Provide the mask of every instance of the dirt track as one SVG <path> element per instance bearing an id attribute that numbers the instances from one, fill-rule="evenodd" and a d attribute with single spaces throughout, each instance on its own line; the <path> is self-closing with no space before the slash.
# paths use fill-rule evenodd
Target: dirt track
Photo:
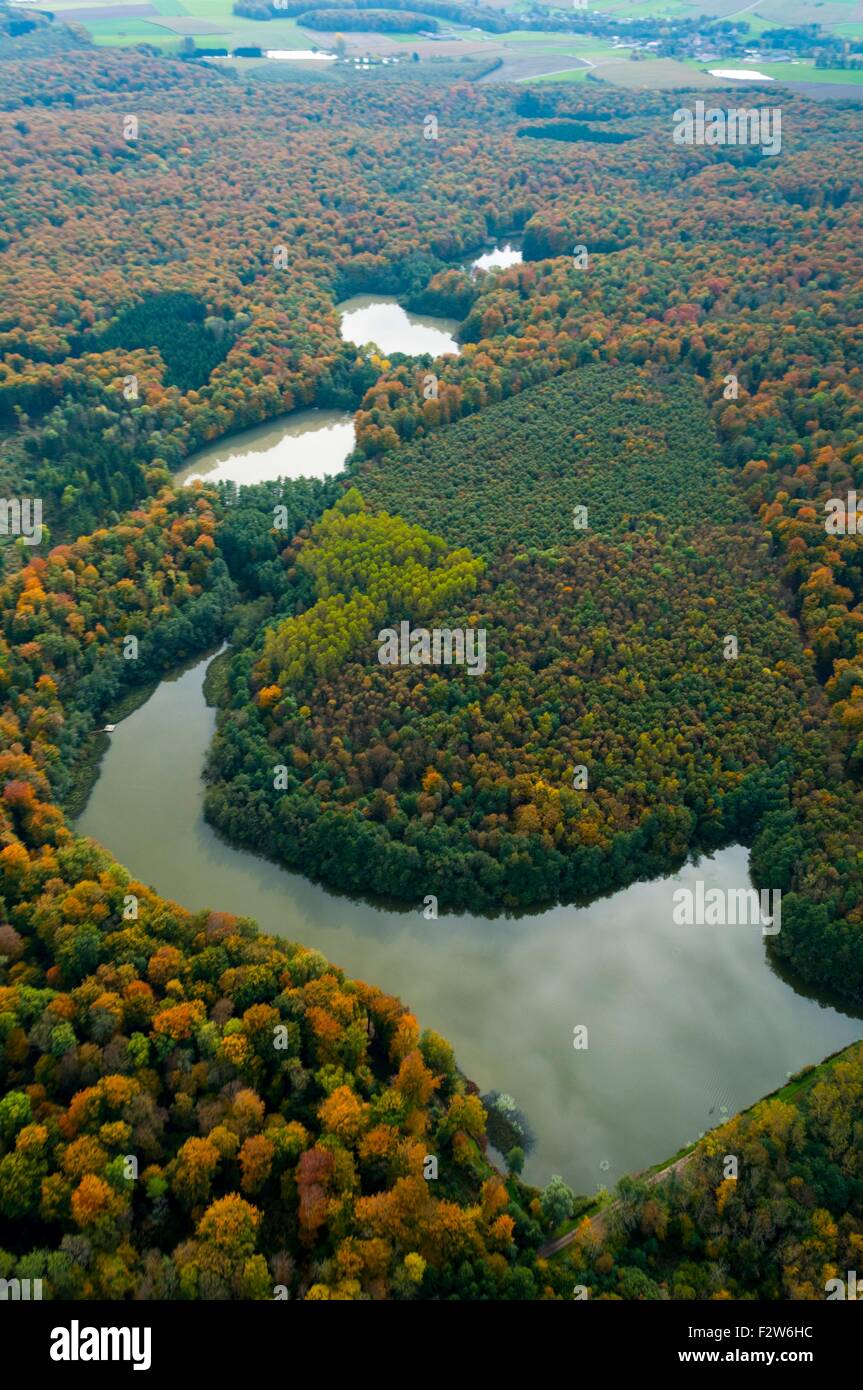
<path id="1" fill-rule="evenodd" d="M 573 1230 L 541 1247 L 537 1254 L 542 1258 L 547 1258 L 570 1245 L 576 1237 L 579 1228 L 575 1226 Z M 666 1177 L 671 1173 L 680 1173 L 697 1151 L 694 1150 L 664 1168 L 647 1179 L 648 1185 L 653 1185 Z M 616 1202 L 604 1208 L 590 1219 L 591 1229 L 598 1238 L 605 1234 L 605 1223 L 608 1217 L 620 1204 Z"/>

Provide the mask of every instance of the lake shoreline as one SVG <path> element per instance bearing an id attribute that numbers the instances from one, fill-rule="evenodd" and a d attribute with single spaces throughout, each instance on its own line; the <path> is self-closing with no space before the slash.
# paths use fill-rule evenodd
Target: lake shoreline
<path id="1" fill-rule="evenodd" d="M 229 430 L 189 453 L 172 473 L 172 486 L 185 486 L 197 476 L 196 465 L 203 457 L 229 449 L 233 443 L 240 445 L 267 431 L 281 428 L 284 436 L 294 423 L 302 423 L 303 417 L 315 414 L 350 415 L 352 423 L 363 397 L 361 392 L 351 407 L 312 404 L 300 406 L 251 424 L 245 424 Z M 344 336 L 344 314 L 355 312 L 359 301 L 371 304 L 397 306 L 405 318 L 407 327 L 417 326 L 452 338 L 456 356 L 461 352 L 458 334 L 462 321 L 445 316 L 415 312 L 405 307 L 398 295 L 362 291 L 334 302 L 334 311 L 341 316 L 342 336 L 345 342 L 354 342 Z M 488 237 L 482 246 L 468 249 L 448 267 L 475 274 L 478 262 L 497 249 L 503 253 L 524 236 L 522 231 Z M 428 350 L 415 353 L 404 351 L 409 356 L 441 355 Z M 261 479 L 230 479 L 241 486 Z M 345 472 L 350 459 L 349 454 L 337 472 Z M 358 341 L 354 344 L 359 348 L 365 346 L 364 342 Z M 318 473 L 296 476 L 323 476 Z M 474 258 L 466 265 L 465 257 Z M 404 349 L 388 349 L 392 353 Z"/>
<path id="2" fill-rule="evenodd" d="M 163 678 L 153 698 L 117 726 L 92 797 L 75 830 L 100 842 L 138 877 L 192 912 L 208 908 L 253 918 L 262 932 L 302 942 L 345 970 L 350 978 L 370 980 L 405 1000 L 421 1020 L 454 1044 L 461 1069 L 484 1093 L 496 1089 L 516 1096 L 538 1138 L 526 1168 L 524 1180 L 543 1186 L 552 1172 L 561 1172 L 576 1190 L 586 1192 L 657 1163 L 709 1128 L 785 1083 L 782 1078 L 860 1038 L 859 1020 L 798 992 L 773 970 L 760 934 L 739 928 L 731 949 L 725 932 L 672 927 L 669 895 L 677 882 L 746 883 L 748 851 L 738 844 L 683 868 L 676 877 L 637 882 L 584 908 L 559 906 L 519 918 L 448 915 L 426 922 L 421 910 L 395 913 L 330 891 L 220 838 L 204 818 L 202 772 L 217 714 L 205 701 L 204 684 L 213 659 L 212 651 L 174 678 Z M 590 1051 L 573 1051 L 573 1024 L 590 1026 Z"/>

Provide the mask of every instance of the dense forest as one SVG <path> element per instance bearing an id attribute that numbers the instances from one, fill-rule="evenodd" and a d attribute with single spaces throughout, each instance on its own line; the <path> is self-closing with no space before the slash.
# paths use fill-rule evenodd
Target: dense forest
<path id="1" fill-rule="evenodd" d="M 510 19 L 492 7 L 453 0 L 426 0 L 420 5 L 407 0 L 344 0 L 331 4 L 314 4 L 312 0 L 234 0 L 233 12 L 252 18 L 265 20 L 280 16 L 292 16 L 306 26 L 336 31 L 343 29 L 355 29 L 372 31 L 397 27 L 404 33 L 416 27 L 431 33 L 438 28 L 437 20 L 441 19 L 495 33 L 505 32 L 511 25 Z M 379 21 L 384 14 L 397 22 L 384 25 Z M 319 16 L 319 22 L 314 22 L 315 16 Z"/>
<path id="2" fill-rule="evenodd" d="M 804 647 L 770 547 L 727 468 L 706 404 L 680 373 L 587 366 L 356 467 L 364 497 L 340 505 L 386 508 L 364 521 L 363 566 L 334 546 L 331 520 L 281 547 L 288 617 L 268 627 L 232 663 L 208 770 L 207 814 L 225 834 L 339 888 L 418 903 L 430 892 L 448 909 L 514 910 L 588 898 L 641 877 L 667 872 L 692 851 L 740 840 L 752 847 L 752 870 L 759 885 L 784 893 L 783 931 L 770 948 L 808 979 L 859 999 L 863 990 L 859 786 L 850 776 L 846 738 L 831 722 L 814 649 Z M 479 682 L 459 666 L 392 669 L 377 661 L 375 633 L 403 620 L 485 630 L 489 669 Z M 483 558 L 467 589 L 437 595 L 407 571 L 390 577 L 405 558 L 401 531 L 389 512 L 417 525 L 431 517 L 452 558 Z M 727 636 L 736 638 L 737 656 L 727 660 Z M 286 767 L 281 786 L 273 790 L 276 765 Z"/>
<path id="3" fill-rule="evenodd" d="M 429 569 L 444 542 L 381 513 L 362 512 L 360 494 L 351 493 L 282 555 L 300 612 L 261 632 L 257 646 L 233 660 L 228 704 L 211 756 L 208 813 L 220 828 L 340 887 L 418 900 L 431 891 L 448 907 L 514 908 L 577 898 L 668 868 L 692 849 L 752 836 L 765 813 L 786 811 L 792 786 L 812 788 L 824 780 L 831 752 L 822 725 L 827 707 L 780 600 L 761 536 L 721 475 L 706 406 L 667 380 L 662 391 L 632 368 L 609 374 L 589 368 L 573 387 L 563 378 L 400 452 L 396 466 L 371 475 L 381 499 L 411 519 L 434 515 L 446 541 L 465 540 L 490 557 L 486 569 L 457 549 Z M 460 667 L 391 670 L 377 660 L 375 633 L 403 619 L 486 630 L 490 670 L 479 683 Z M 289 763 L 287 785 L 273 795 L 273 761 Z M 723 637 L 735 634 L 740 656 L 724 660 Z M 712 517 L 710 529 L 686 525 L 691 512 Z M 581 504 L 590 525 L 579 533 L 572 520 Z M 587 788 L 572 786 L 578 767 L 585 768 Z M 731 548 L 740 556 L 733 572 L 723 559 Z"/>
<path id="4" fill-rule="evenodd" d="M 0 1277 L 40 1275 L 53 1298 L 396 1298 L 466 1296 L 535 1297 L 543 1290 L 534 1252 L 547 1222 L 536 1194 L 496 1172 L 485 1157 L 485 1109 L 442 1038 L 420 1027 L 404 1005 L 371 986 L 348 980 L 316 951 L 261 936 L 252 922 L 215 911 L 192 916 L 154 894 L 95 845 L 74 836 L 56 803 L 69 760 L 117 685 L 129 631 L 140 634 L 140 659 L 149 671 L 223 635 L 236 593 L 212 538 L 221 518 L 244 509 L 200 492 L 167 493 L 123 525 L 54 549 L 49 560 L 35 559 L 2 586 L 4 684 L 0 960 Z M 315 504 L 320 485 L 299 484 L 280 502 L 290 515 Z M 249 557 L 227 547 L 241 569 Z"/>
<path id="5" fill-rule="evenodd" d="M 863 488 L 860 106 L 841 100 L 824 109 L 787 94 L 781 162 L 744 148 L 676 148 L 669 132 L 680 94 L 383 84 L 364 89 L 259 87 L 218 69 L 130 51 L 86 49 L 5 60 L 0 113 L 0 491 L 43 499 L 43 544 L 3 537 L 0 754 L 0 1276 L 44 1274 L 52 1297 L 310 1298 L 570 1298 L 575 1281 L 600 1298 L 812 1297 L 861 1250 L 860 1055 L 854 1054 L 708 1136 L 665 1182 L 631 1181 L 599 1216 L 554 1180 L 542 1194 L 521 1183 L 518 1128 L 462 1074 L 448 1044 L 375 986 L 351 980 L 313 949 L 262 936 L 249 920 L 167 903 L 71 828 L 62 810 L 95 731 L 115 701 L 185 658 L 231 640 L 207 777 L 207 813 L 223 833 L 340 888 L 493 913 L 588 898 L 736 839 L 750 845 L 755 882 L 783 892 L 783 930 L 770 947 L 804 979 L 863 999 L 863 545 L 855 527 L 827 529 L 825 504 Z M 170 476 L 195 447 L 310 403 L 356 409 L 357 448 L 343 480 L 175 489 Z M 336 302 L 358 290 L 396 293 L 414 307 L 458 316 L 461 355 L 417 360 L 343 342 Z M 406 622 L 485 634 L 487 667 L 382 665 L 379 632 Z M 486 236 L 523 231 L 524 264 L 475 279 L 458 268 Z M 572 1247 L 555 1261 L 538 1253 L 562 1222 L 584 1218 Z M 718 1160 L 732 1145 L 742 1174 L 730 1188 Z M 504 1148 L 506 1177 L 491 1164 L 487 1136 Z M 442 22 L 475 7 L 436 5 Z"/>
<path id="6" fill-rule="evenodd" d="M 857 1267 L 863 1247 L 863 1153 L 860 1116 L 863 1103 L 863 1048 L 858 1044 L 820 1066 L 807 1068 L 782 1091 L 718 1127 L 664 1173 L 622 1180 L 612 1202 L 596 1215 L 581 1218 L 573 1244 L 563 1257 L 582 1298 L 766 1299 L 823 1300 L 832 1280 L 846 1287 L 848 1271 Z"/>
<path id="7" fill-rule="evenodd" d="M 305 1298 L 570 1297 L 574 1281 L 599 1297 L 713 1297 L 744 1292 L 813 1298 L 859 1243 L 861 1178 L 856 1167 L 861 1058 L 833 1070 L 803 1113 L 777 1102 L 706 1137 L 682 1175 L 669 1184 L 624 1183 L 607 1218 L 584 1213 L 571 1249 L 551 1262 L 537 1248 L 575 1210 L 571 1194 L 558 1181 L 540 1196 L 521 1187 L 517 1145 L 504 1182 L 483 1156 L 486 1112 L 442 1038 L 421 1029 L 401 1003 L 346 978 L 312 950 L 260 937 L 251 923 L 215 911 L 193 917 L 159 898 L 96 847 L 73 837 L 50 790 L 99 700 L 83 653 L 95 643 L 120 656 L 126 629 L 155 634 L 177 623 L 169 592 L 189 618 L 220 590 L 228 622 L 235 593 L 213 541 L 216 536 L 245 588 L 272 603 L 274 537 L 252 523 L 280 505 L 311 540 L 317 513 L 334 556 L 307 569 L 314 583 L 323 584 L 337 559 L 367 571 L 367 552 L 338 529 L 361 514 L 351 498 L 326 523 L 326 486 L 300 483 L 242 491 L 168 493 L 122 528 L 55 549 L 50 565 L 34 560 L 0 591 L 14 645 L 2 657 L 8 688 L 3 816 L 0 1023 L 3 1036 L 0 1183 L 2 1277 L 45 1277 L 52 1297 L 272 1297 L 274 1287 Z M 714 1172 L 729 1146 L 739 1155 L 745 1182 L 723 1186 Z M 190 641 L 193 648 L 225 630 L 213 617 Z M 771 1236 L 739 1240 L 741 1227 L 767 1221 Z M 434 1187 L 426 1177 L 429 1155 L 440 1165 Z M 507 1143 L 493 1105 L 495 1142 Z M 704 1186 L 716 1188 L 715 1206 L 705 1207 Z"/>

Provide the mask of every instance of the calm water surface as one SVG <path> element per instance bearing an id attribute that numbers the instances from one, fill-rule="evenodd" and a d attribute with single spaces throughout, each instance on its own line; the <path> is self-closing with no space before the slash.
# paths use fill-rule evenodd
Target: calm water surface
<path id="1" fill-rule="evenodd" d="M 341 472 L 355 442 L 354 420 L 350 412 L 306 408 L 225 437 L 190 456 L 183 468 L 174 477 L 180 486 L 201 478 L 211 482 L 232 481 L 238 484 L 252 484 L 284 477 L 323 477 Z M 456 320 L 410 313 L 391 297 L 368 295 L 355 297 L 339 305 L 344 340 L 363 345 L 373 341 L 384 353 L 402 352 L 410 355 L 460 353 L 454 335 L 458 325 Z"/>
<path id="2" fill-rule="evenodd" d="M 517 919 L 484 920 L 467 915 L 426 922 L 421 911 L 395 912 L 343 898 L 221 841 L 203 819 L 201 770 L 216 718 L 202 697 L 206 660 L 162 684 L 146 704 L 117 727 L 79 831 L 100 841 L 138 877 L 191 910 L 207 907 L 255 917 L 265 930 L 319 949 L 349 973 L 401 996 L 422 1021 L 451 1040 L 462 1068 L 482 1088 L 510 1092 L 527 1114 L 538 1139 L 524 1173 L 540 1185 L 557 1172 L 583 1193 L 652 1164 L 785 1080 L 787 1075 L 862 1036 L 860 1022 L 796 992 L 770 969 L 758 928 L 684 928 L 672 923 L 672 892 L 700 877 L 714 887 L 748 887 L 746 850 L 734 846 L 670 878 L 636 885 L 583 909 L 564 907 Z M 573 1029 L 583 1023 L 590 1029 L 587 1051 L 573 1049 Z"/>
<path id="3" fill-rule="evenodd" d="M 232 481 L 241 484 L 259 483 L 282 477 L 322 477 L 339 473 L 354 446 L 355 432 L 352 414 L 335 410 L 305 409 L 252 427 L 219 440 L 190 456 L 174 479 L 180 486 L 202 478 L 210 482 Z M 401 352 L 410 355 L 460 353 L 455 334 L 459 325 L 456 320 L 407 312 L 394 297 L 361 294 L 338 305 L 343 339 L 361 346 L 373 342 L 385 353 Z M 521 252 L 509 241 L 482 254 L 471 263 L 471 269 L 500 267 L 521 260 Z"/>
<path id="4" fill-rule="evenodd" d="M 501 244 L 496 244 L 471 261 L 469 268 L 474 272 L 481 270 L 487 271 L 505 268 L 523 262 L 523 257 L 519 238 L 511 238 L 506 240 Z"/>
<path id="5" fill-rule="evenodd" d="M 175 475 L 175 481 L 181 485 L 203 478 L 210 482 L 233 481 L 239 484 L 250 484 L 273 480 L 279 477 L 320 477 L 339 473 L 354 445 L 355 434 L 352 414 L 334 410 L 306 409 L 252 427 L 220 440 L 190 456 L 184 468 Z"/>
<path id="6" fill-rule="evenodd" d="M 415 314 L 403 308 L 395 297 L 380 295 L 358 295 L 342 302 L 336 307 L 341 316 L 341 332 L 344 340 L 362 346 L 373 342 L 383 353 L 401 352 L 410 355 L 430 354 L 436 356 L 447 354 L 458 354 L 460 350 L 455 335 L 459 325 L 457 320 L 434 316 Z"/>

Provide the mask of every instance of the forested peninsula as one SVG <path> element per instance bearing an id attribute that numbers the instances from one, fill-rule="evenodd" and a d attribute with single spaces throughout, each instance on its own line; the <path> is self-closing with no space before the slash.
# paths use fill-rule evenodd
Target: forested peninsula
<path id="1" fill-rule="evenodd" d="M 70 823 L 76 781 L 112 708 L 186 659 L 230 644 L 213 687 L 219 715 L 206 771 L 206 813 L 224 836 L 342 891 L 489 915 L 584 901 L 737 840 L 750 848 L 754 882 L 782 893 L 782 929 L 769 948 L 801 981 L 863 1004 L 863 546 L 855 526 L 825 524 L 863 483 L 860 177 L 863 107 L 841 99 L 824 109 L 789 93 L 781 162 L 744 148 L 676 147 L 669 136 L 680 93 L 445 85 L 432 93 L 440 138 L 423 139 L 429 85 L 254 87 L 220 69 L 129 50 L 60 48 L 49 56 L 4 56 L 0 154 L 6 197 L 0 227 L 0 491 L 42 500 L 42 538 L 2 536 L 0 672 L 0 1278 L 44 1277 L 48 1298 L 439 1299 L 571 1299 L 576 1284 L 602 1299 L 822 1298 L 825 1280 L 853 1267 L 863 1247 L 863 1049 L 858 1045 L 705 1136 L 662 1180 L 628 1179 L 614 1198 L 576 1197 L 556 1178 L 541 1192 L 523 1183 L 520 1136 L 463 1072 L 448 1043 L 373 983 L 356 982 L 310 947 L 261 934 L 251 920 L 218 910 L 192 913 L 156 893 Z M 355 411 L 356 446 L 343 477 L 177 487 L 172 476 L 196 447 L 311 404 Z M 398 294 L 407 305 L 458 317 L 460 353 L 420 360 L 343 340 L 336 304 L 356 292 Z M 380 633 L 400 626 L 483 633 L 484 666 L 381 663 Z M 467 251 L 513 229 L 523 234 L 523 263 L 487 276 L 461 269 Z M 747 1178 L 729 1186 L 721 1171 L 732 1144 Z M 553 1258 L 545 1245 L 568 1226 L 578 1236 Z M 544 122 L 576 123 L 578 138 L 552 138 Z"/>

